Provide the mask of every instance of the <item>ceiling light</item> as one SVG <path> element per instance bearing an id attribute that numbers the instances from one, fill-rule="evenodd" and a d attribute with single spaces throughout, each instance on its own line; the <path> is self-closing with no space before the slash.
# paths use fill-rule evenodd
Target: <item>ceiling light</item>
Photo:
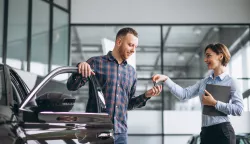
<path id="1" fill-rule="evenodd" d="M 214 32 L 218 32 L 219 30 L 219 28 L 218 27 L 214 27 L 213 30 Z"/>
<path id="2" fill-rule="evenodd" d="M 200 27 L 194 27 L 193 29 L 193 33 L 196 35 L 200 35 L 201 33 L 202 32 Z"/>
<path id="3" fill-rule="evenodd" d="M 172 72 L 168 72 L 167 75 L 169 77 L 174 77 L 174 73 Z"/>
<path id="4" fill-rule="evenodd" d="M 197 59 L 201 57 L 197 54 L 195 54 L 195 58 L 197 58 Z"/>
<path id="5" fill-rule="evenodd" d="M 178 59 L 180 61 L 184 61 L 185 59 L 186 58 L 182 55 L 184 54 L 179 54 Z"/>

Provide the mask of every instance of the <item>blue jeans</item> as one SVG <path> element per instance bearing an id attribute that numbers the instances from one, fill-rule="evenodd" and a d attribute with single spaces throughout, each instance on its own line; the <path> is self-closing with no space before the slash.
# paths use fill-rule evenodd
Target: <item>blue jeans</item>
<path id="1" fill-rule="evenodd" d="M 115 143 L 113 144 L 127 144 L 127 140 L 128 136 L 127 133 L 120 133 L 118 134 L 117 132 L 115 135 L 114 133 Z"/>

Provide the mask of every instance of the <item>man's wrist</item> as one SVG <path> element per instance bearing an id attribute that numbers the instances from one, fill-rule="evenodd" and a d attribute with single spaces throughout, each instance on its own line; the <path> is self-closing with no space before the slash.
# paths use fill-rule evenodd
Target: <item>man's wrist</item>
<path id="1" fill-rule="evenodd" d="M 151 97 L 145 93 L 143 94 L 143 98 L 147 99 Z"/>
<path id="2" fill-rule="evenodd" d="M 217 100 L 214 100 L 213 105 L 215 107 L 217 103 Z"/>

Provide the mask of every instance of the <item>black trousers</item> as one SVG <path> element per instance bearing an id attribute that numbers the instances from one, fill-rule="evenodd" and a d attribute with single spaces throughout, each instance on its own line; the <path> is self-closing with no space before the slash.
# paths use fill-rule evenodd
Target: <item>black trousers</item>
<path id="1" fill-rule="evenodd" d="M 230 122 L 224 122 L 226 123 L 222 123 L 206 127 L 202 127 L 201 134 L 200 132 L 201 143 L 199 144 L 236 144 L 236 138 L 234 130 Z"/>

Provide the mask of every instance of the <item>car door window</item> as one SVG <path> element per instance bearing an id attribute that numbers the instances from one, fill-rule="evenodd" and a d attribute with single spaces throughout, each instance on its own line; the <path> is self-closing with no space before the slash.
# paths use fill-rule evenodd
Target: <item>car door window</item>
<path id="1" fill-rule="evenodd" d="M 200 136 L 198 136 L 197 139 L 196 144 L 200 144 Z"/>
<path id="2" fill-rule="evenodd" d="M 3 66 L 0 66 L 0 105 L 6 105 L 7 104 L 6 97 L 7 96 L 6 93 L 5 79 L 4 75 L 4 71 Z"/>
<path id="3" fill-rule="evenodd" d="M 239 144 L 245 144 L 245 142 L 241 139 L 240 138 Z"/>
<path id="4" fill-rule="evenodd" d="M 30 91 L 28 87 L 18 74 L 14 71 L 12 70 L 10 70 L 11 79 L 13 79 L 20 89 L 22 93 L 22 96 L 25 96 L 22 98 L 26 98 L 26 97 L 29 92 Z"/>
<path id="5" fill-rule="evenodd" d="M 20 96 L 18 91 L 16 87 L 12 81 L 11 83 L 12 87 L 12 91 L 14 103 L 19 105 L 21 102 L 21 96 Z"/>
<path id="6" fill-rule="evenodd" d="M 17 101 L 16 102 L 20 103 L 23 98 L 24 100 L 26 93 L 25 92 L 18 82 L 12 74 L 11 77 L 12 88 L 13 94 L 13 99 Z"/>

